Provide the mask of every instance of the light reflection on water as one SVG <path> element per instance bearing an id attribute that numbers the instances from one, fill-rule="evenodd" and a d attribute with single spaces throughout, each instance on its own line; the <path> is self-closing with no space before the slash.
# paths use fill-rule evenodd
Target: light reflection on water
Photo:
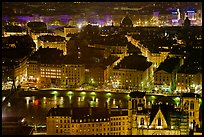
<path id="1" fill-rule="evenodd" d="M 81 92 L 75 92 L 69 91 L 64 95 L 57 93 L 59 94 L 52 94 L 52 96 L 29 96 L 11 99 L 11 107 L 7 108 L 5 113 L 9 116 L 21 116 L 25 117 L 28 122 L 38 124 L 45 124 L 46 122 L 46 116 L 49 109 L 55 107 L 59 104 L 59 107 L 72 107 L 70 106 L 77 107 L 82 107 L 84 106 L 89 107 L 87 106 L 94 107 L 105 107 L 106 105 L 109 107 L 115 107 L 119 105 L 124 108 L 127 108 L 128 101 L 127 94 L 121 95 L 115 95 L 112 93 L 99 93 L 91 92 L 87 93 Z"/>

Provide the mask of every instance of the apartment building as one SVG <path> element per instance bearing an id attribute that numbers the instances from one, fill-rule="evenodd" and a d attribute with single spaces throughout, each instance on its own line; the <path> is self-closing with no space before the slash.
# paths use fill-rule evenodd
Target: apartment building
<path id="1" fill-rule="evenodd" d="M 51 48 L 56 48 L 60 50 L 63 50 L 63 55 L 67 55 L 67 45 L 66 47 L 67 41 L 66 43 L 65 37 L 50 35 L 42 35 L 44 36 L 39 36 L 38 39 L 38 45 L 37 43 L 38 49 L 41 45 L 42 48 L 48 48 L 46 47 Z"/>
<path id="2" fill-rule="evenodd" d="M 160 64 L 160 65 L 156 70 L 154 73 L 154 80 L 155 90 L 162 91 L 171 92 L 176 89 L 176 73 L 178 69 L 178 68 L 180 65 L 180 59 L 178 58 L 167 58 L 164 62 Z"/>
<path id="3" fill-rule="evenodd" d="M 147 86 L 147 81 L 150 77 L 150 76 L 153 72 L 153 70 L 151 66 L 152 64 L 151 62 L 147 62 L 145 57 L 141 56 L 142 55 L 133 54 L 125 58 L 113 68 L 112 77 L 112 82 L 115 86 L 117 88 L 121 88 L 139 90 L 144 90 L 145 86 Z"/>
<path id="4" fill-rule="evenodd" d="M 38 80 L 39 85 L 44 86 L 54 86 L 73 87 L 77 87 L 84 83 L 85 76 L 85 68 L 83 64 L 78 61 L 77 62 L 78 58 L 76 58 L 69 56 L 64 56 L 62 55 L 63 51 L 55 48 L 39 48 L 39 50 L 32 55 L 27 63 L 27 73 L 28 79 L 31 78 L 37 80 Z"/>
<path id="5" fill-rule="evenodd" d="M 127 135 L 128 118 L 127 117 L 127 110 L 115 111 L 112 114 L 112 111 L 106 108 L 89 107 L 71 108 L 61 108 L 57 107 L 59 108 L 54 108 L 50 109 L 46 118 L 47 122 L 47 134 L 50 135 L 119 135 L 124 134 L 122 135 Z"/>
<path id="6" fill-rule="evenodd" d="M 200 93 L 202 90 L 202 72 L 195 68 L 193 68 L 193 66 L 188 67 L 185 65 L 181 66 L 181 67 L 177 73 L 177 81 L 176 90 L 179 92 L 193 92 Z"/>

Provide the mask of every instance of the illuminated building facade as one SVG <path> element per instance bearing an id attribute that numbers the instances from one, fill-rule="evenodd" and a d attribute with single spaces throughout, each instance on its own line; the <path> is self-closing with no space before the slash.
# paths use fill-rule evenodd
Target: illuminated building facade
<path id="1" fill-rule="evenodd" d="M 154 73 L 154 80 L 155 90 L 171 92 L 175 90 L 176 88 L 176 73 L 178 70 L 179 65 L 180 67 L 180 59 L 176 57 L 173 58 L 167 58 L 164 62 L 163 61 L 160 65 L 156 70 Z"/>
<path id="2" fill-rule="evenodd" d="M 28 60 L 26 64 L 27 64 L 27 81 L 32 80 L 37 80 L 37 78 L 40 78 L 40 74 L 39 71 L 40 73 L 39 67 L 40 69 L 38 61 L 30 60 Z"/>
<path id="3" fill-rule="evenodd" d="M 64 36 L 66 36 L 68 34 L 76 34 L 80 32 L 80 28 L 79 27 L 71 26 L 66 26 L 68 27 L 64 27 Z"/>
<path id="4" fill-rule="evenodd" d="M 61 86 L 65 86 L 66 87 L 68 85 L 74 87 L 78 87 L 84 83 L 85 79 L 85 66 L 81 64 L 62 64 L 61 67 Z"/>
<path id="5" fill-rule="evenodd" d="M 127 135 L 128 133 L 128 123 L 127 110 L 111 111 L 112 110 L 106 108 L 88 107 L 84 107 L 82 108 L 54 108 L 50 109 L 46 118 L 47 120 L 47 134 L 50 135 Z"/>
<path id="6" fill-rule="evenodd" d="M 60 85 L 61 83 L 61 64 L 41 64 L 40 67 L 40 71 L 41 69 L 40 74 L 41 72 L 40 82 L 44 85 L 48 85 L 50 86 L 52 84 L 56 85 Z"/>
<path id="7" fill-rule="evenodd" d="M 38 83 L 40 83 L 40 85 L 47 86 L 52 86 L 50 85 L 59 86 L 64 86 L 62 87 L 71 86 L 76 87 L 84 83 L 85 74 L 85 67 L 74 58 L 67 56 L 63 56 L 62 53 L 64 51 L 54 48 L 40 48 L 34 55 L 30 57 L 27 63 L 27 73 L 28 79 L 38 80 Z"/>
<path id="8" fill-rule="evenodd" d="M 199 112 L 200 106 L 201 102 L 202 104 L 201 98 L 198 94 L 192 93 L 183 93 L 181 96 L 181 109 L 182 109 L 189 114 L 189 127 L 193 126 L 192 125 L 193 123 L 196 128 L 196 126 L 200 127 L 201 126 L 201 122 L 199 118 L 200 116 Z"/>
<path id="9" fill-rule="evenodd" d="M 146 87 L 147 83 L 147 81 L 152 73 L 153 72 L 152 63 L 146 61 L 146 58 L 140 55 L 134 54 L 123 58 L 120 63 L 119 63 L 113 68 L 112 77 L 112 84 L 116 85 L 115 86 L 115 88 L 121 88 L 139 90 L 145 90 L 142 88 Z"/>
<path id="10" fill-rule="evenodd" d="M 130 97 L 128 104 L 128 116 L 130 125 L 129 128 L 129 135 L 188 135 L 189 133 L 189 128 L 190 130 L 189 124 L 188 113 L 187 113 L 180 108 L 175 108 L 173 104 L 171 103 L 168 104 L 167 102 L 165 103 L 160 102 L 152 104 L 151 108 L 148 108 L 148 105 L 146 106 L 145 107 L 147 98 L 145 95 L 145 92 L 131 92 L 130 95 L 131 99 Z"/>
<path id="11" fill-rule="evenodd" d="M 182 72 L 178 72 L 177 75 L 177 85 L 176 90 L 182 93 L 183 92 L 201 92 L 202 90 L 202 73 L 198 72 L 199 73 L 190 73 Z"/>

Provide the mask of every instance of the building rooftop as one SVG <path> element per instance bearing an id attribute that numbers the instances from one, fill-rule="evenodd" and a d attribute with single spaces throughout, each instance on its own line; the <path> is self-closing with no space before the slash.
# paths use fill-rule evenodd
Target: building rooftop
<path id="1" fill-rule="evenodd" d="M 170 128 L 170 112 L 174 111 L 174 105 L 158 104 L 160 105 L 153 105 L 151 110 L 150 113 L 150 122 L 151 124 L 159 110 L 160 109 L 167 123 L 168 128 Z"/>
<path id="2" fill-rule="evenodd" d="M 195 97 L 199 98 L 201 96 L 199 94 L 195 93 L 182 93 L 182 95 L 180 96 L 185 97 L 191 97 L 195 98 Z"/>
<path id="3" fill-rule="evenodd" d="M 191 65 L 187 64 L 189 65 L 183 64 L 185 65 L 182 65 L 179 69 L 177 73 L 183 73 L 188 74 L 192 74 L 203 73 L 200 71 L 203 71 L 198 69 L 198 66 L 194 65 Z"/>
<path id="4" fill-rule="evenodd" d="M 9 25 L 5 26 L 5 32 L 22 32 L 22 28 L 19 26 L 7 26 Z"/>
<path id="5" fill-rule="evenodd" d="M 60 36 L 48 35 L 45 35 L 38 37 L 38 40 L 40 40 L 44 42 L 64 42 L 65 41 L 65 37 Z"/>
<path id="6" fill-rule="evenodd" d="M 180 65 L 180 59 L 176 57 L 177 58 L 168 58 L 164 60 L 165 61 L 161 63 L 155 72 L 162 70 L 167 71 L 165 72 L 172 73 L 176 68 L 176 67 Z"/>
<path id="7" fill-rule="evenodd" d="M 116 69 L 134 69 L 142 71 L 144 71 L 152 65 L 152 63 L 147 61 L 146 58 L 146 57 L 140 55 L 134 54 L 123 58 L 123 60 L 115 67 L 113 68 Z"/>
<path id="8" fill-rule="evenodd" d="M 114 108 L 116 109 L 111 108 L 111 116 L 128 116 L 128 110 L 126 109 L 124 109 L 120 108 L 122 109 Z"/>
<path id="9" fill-rule="evenodd" d="M 47 27 L 46 23 L 42 22 L 36 22 L 38 21 L 34 22 L 28 22 L 27 25 L 30 29 L 31 27 L 31 30 L 36 29 L 34 30 L 38 29 L 36 30 L 43 29 L 47 29 Z"/>
<path id="10" fill-rule="evenodd" d="M 85 119 L 87 118 L 98 119 L 102 118 L 100 119 L 108 118 L 110 117 L 109 110 L 106 108 L 90 107 L 80 107 L 74 108 L 76 107 L 70 108 L 61 108 L 57 107 L 59 108 L 51 108 L 48 113 L 47 116 L 68 116 L 73 118 L 71 119 Z"/>

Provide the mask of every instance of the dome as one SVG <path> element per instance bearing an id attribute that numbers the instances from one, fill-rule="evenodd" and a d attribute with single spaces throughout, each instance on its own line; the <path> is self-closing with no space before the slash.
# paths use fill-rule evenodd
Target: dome
<path id="1" fill-rule="evenodd" d="M 121 23 L 121 26 L 124 27 L 132 27 L 133 25 L 132 21 L 128 16 L 128 15 L 124 18 L 123 19 Z"/>

